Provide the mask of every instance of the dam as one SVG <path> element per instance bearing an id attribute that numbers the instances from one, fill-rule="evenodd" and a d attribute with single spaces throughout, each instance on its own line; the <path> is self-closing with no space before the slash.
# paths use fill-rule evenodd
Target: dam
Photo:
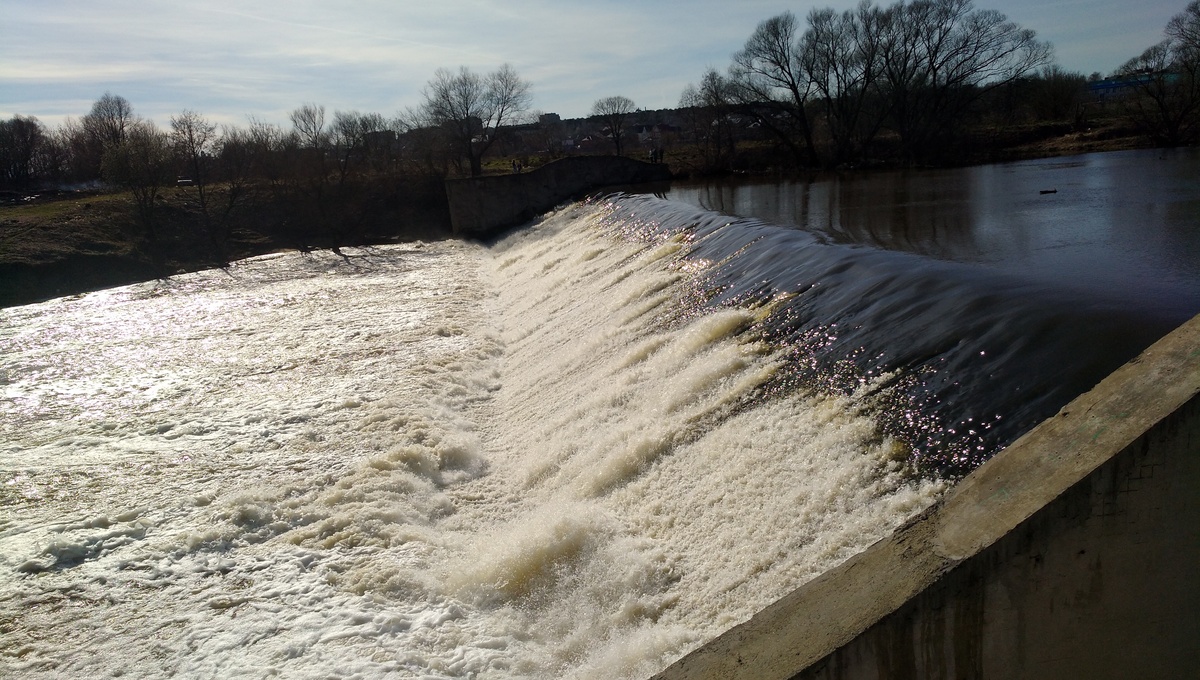
<path id="1" fill-rule="evenodd" d="M 1189 464 L 1195 336 L 1188 293 L 1126 300 L 1024 277 L 1014 270 L 895 250 L 645 195 L 621 194 L 563 205 L 489 244 L 449 241 L 266 256 L 203 272 L 2 310 L 0 582 L 0 669 L 6 675 L 231 675 L 456 677 L 869 677 L 983 668 L 1011 656 L 1012 630 L 1046 639 L 1028 663 L 1069 646 L 1037 626 L 1064 631 L 1058 620 L 1023 619 L 1022 596 L 1086 622 L 1100 612 L 1149 612 L 1157 618 L 1129 640 L 1137 651 L 1185 639 L 1191 629 L 1168 616 L 1191 607 L 1186 581 L 1195 539 L 1089 543 L 1089 535 L 1136 537 L 1138 522 L 1190 521 Z M 1121 576 L 1148 563 L 1183 565 L 1139 590 L 1122 588 Z M 1185 640 L 1164 664 L 1194 660 Z"/>
<path id="2" fill-rule="evenodd" d="M 976 470 L 934 508 L 879 543 L 775 603 L 654 678 L 1065 678 L 1184 678 L 1200 664 L 1200 589 L 1196 578 L 1200 555 L 1200 468 L 1196 442 L 1200 440 L 1200 321 L 1197 317 Z"/>

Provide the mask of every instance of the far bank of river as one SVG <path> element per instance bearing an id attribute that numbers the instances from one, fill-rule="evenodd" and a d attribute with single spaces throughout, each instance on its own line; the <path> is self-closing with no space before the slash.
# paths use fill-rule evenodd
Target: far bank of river
<path id="1" fill-rule="evenodd" d="M 984 257 L 969 244 L 981 238 L 993 248 L 1008 235 L 1002 260 L 1040 262 L 1036 242 L 1024 252 L 1018 238 L 1037 238 L 1038 231 L 1057 219 L 1053 212 L 1039 211 L 1045 221 L 1033 226 L 1021 217 L 1031 208 L 1076 206 L 1087 214 L 1099 206 L 1138 205 L 1146 188 L 1138 164 L 1160 158 L 1195 157 L 1195 148 L 1174 150 L 1130 150 L 1093 153 L 944 169 L 914 170 L 880 170 L 831 173 L 812 179 L 727 178 L 674 182 L 671 196 L 719 211 L 756 216 L 782 224 L 797 224 L 832 237 L 902 249 L 907 242 L 920 252 L 932 249 L 935 256 Z M 133 241 L 121 195 L 68 193 L 46 197 L 32 204 L 0 207 L 0 308 L 215 266 L 203 242 L 178 251 L 166 262 L 154 262 Z M 368 244 L 451 237 L 448 217 L 431 205 L 375 219 L 384 227 Z M 301 247 L 271 235 L 245 232 L 229 253 L 233 258 Z M 1091 168 L 1091 178 L 1108 171 L 1112 184 L 1089 188 L 1086 198 L 1053 173 L 1071 167 Z M 167 216 L 187 217 L 187 191 L 172 188 L 163 194 Z M 897 197 L 912 191 L 918 197 L 896 210 Z M 1063 148 L 1090 148 L 1082 139 Z M 1010 224 L 999 218 L 1010 212 L 1018 218 Z M 328 247 L 335 244 L 310 243 L 303 247 Z M 1062 223 L 1078 224 L 1077 214 Z M 1090 264 L 1082 262 L 1085 278 Z M 935 196 L 929 203 L 921 195 Z M 1043 149 L 1050 154 L 1062 149 Z"/>

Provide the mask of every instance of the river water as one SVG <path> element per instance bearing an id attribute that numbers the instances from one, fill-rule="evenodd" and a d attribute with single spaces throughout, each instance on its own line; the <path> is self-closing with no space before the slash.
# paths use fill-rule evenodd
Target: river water
<path id="1" fill-rule="evenodd" d="M 729 214 L 760 218 L 773 224 L 803 228 L 831 242 L 866 246 L 977 266 L 1035 283 L 1045 289 L 1065 289 L 1081 297 L 1106 299 L 1125 306 L 1149 307 L 1172 321 L 1191 317 L 1200 302 L 1200 187 L 1200 150 L 1190 149 L 1122 151 L 953 169 L 883 172 L 817 181 L 714 183 L 674 187 L 667 197 Z"/>
<path id="2" fill-rule="evenodd" d="M 444 242 L 256 258 L 215 270 L 0 311 L 0 676 L 98 676 L 477 677 L 644 677 L 869 544 L 937 499 L 948 484 L 1196 309 L 1194 299 L 1139 305 L 1019 271 L 954 239 L 898 249 L 877 228 L 856 229 L 842 202 L 829 220 L 734 217 L 734 202 L 710 210 L 652 196 L 620 195 L 569 206 L 493 245 Z M 1160 193 L 1145 204 L 1183 213 L 1196 207 Z M 681 188 L 695 204 L 727 189 Z"/>

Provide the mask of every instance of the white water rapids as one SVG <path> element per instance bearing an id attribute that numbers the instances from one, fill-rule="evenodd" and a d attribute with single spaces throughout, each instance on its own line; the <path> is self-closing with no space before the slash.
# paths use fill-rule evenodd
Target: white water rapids
<path id="1" fill-rule="evenodd" d="M 308 255 L 286 254 L 253 259 L 218 270 L 0 311 L 0 676 L 9 677 L 588 677 L 645 677 L 881 537 L 937 497 L 942 485 L 905 476 L 888 441 L 851 398 L 801 394 L 765 400 L 755 392 L 778 367 L 776 351 L 739 336 L 756 312 L 728 308 L 664 324 L 686 285 L 708 264 L 679 258 L 680 242 L 627 243 L 596 226 L 604 206 L 576 204 L 490 248 L 452 241 Z"/>

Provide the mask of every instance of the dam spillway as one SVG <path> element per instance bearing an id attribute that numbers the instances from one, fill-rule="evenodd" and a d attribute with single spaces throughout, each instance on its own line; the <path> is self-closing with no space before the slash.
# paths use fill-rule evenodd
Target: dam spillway
<path id="1" fill-rule="evenodd" d="M 932 262 L 936 275 L 913 268 L 914 259 L 830 244 L 645 197 L 618 197 L 565 208 L 489 247 L 453 242 L 259 258 L 232 267 L 2 311 L 4 520 L 1 526 L 5 668 L 32 677 L 71 673 L 223 675 L 276 672 L 294 676 L 407 674 L 437 677 L 646 677 L 872 544 L 939 499 L 950 484 L 1070 398 L 1072 386 L 1121 364 L 1154 329 L 1131 323 L 1107 329 L 1101 353 L 1064 365 L 1061 353 L 1112 322 L 1102 309 L 1027 298 L 998 278 Z M 934 280 L 959 311 L 956 330 L 929 287 Z M 765 278 L 763 272 L 803 270 L 812 280 Z M 1018 376 L 1039 366 L 1032 388 Z"/>
<path id="2" fill-rule="evenodd" d="M 976 470 L 934 506 L 889 537 L 791 593 L 655 676 L 655 680 L 735 678 L 794 678 L 798 680 L 1000 678 L 1185 678 L 1200 665 L 1200 585 L 1200 462 L 1196 443 L 1200 438 L 1200 318 L 1196 316 Z"/>

